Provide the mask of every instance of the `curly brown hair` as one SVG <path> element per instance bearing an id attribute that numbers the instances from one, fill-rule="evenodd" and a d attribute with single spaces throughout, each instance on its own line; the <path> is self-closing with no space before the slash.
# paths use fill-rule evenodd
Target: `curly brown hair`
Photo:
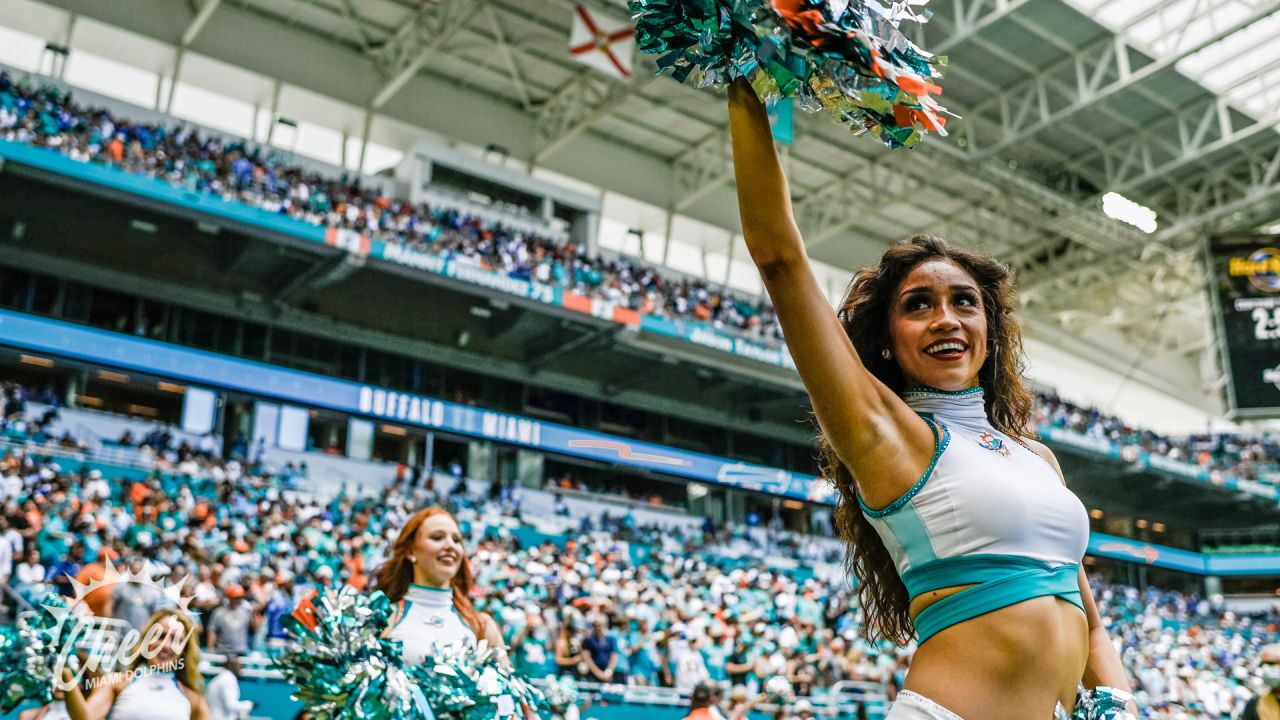
<path id="1" fill-rule="evenodd" d="M 913 269 L 929 260 L 947 259 L 966 271 L 979 286 L 988 327 L 987 357 L 979 372 L 979 383 L 984 389 L 986 414 L 994 427 L 1013 437 L 1030 436 L 1033 397 L 1023 379 L 1025 364 L 1020 327 L 1014 315 L 1016 296 L 1013 278 L 1007 266 L 987 256 L 949 246 L 941 237 L 921 233 L 888 247 L 877 266 L 861 268 L 851 280 L 837 314 L 866 369 L 898 395 L 906 389 L 906 380 L 897 364 L 880 353 L 891 344 L 888 318 L 898 287 Z M 853 475 L 837 456 L 827 436 L 819 436 L 820 463 L 823 475 L 833 483 L 841 495 L 834 514 L 835 529 L 846 545 L 846 565 L 855 578 L 866 621 L 863 634 L 870 641 L 881 637 L 903 646 L 914 636 L 914 625 L 909 615 L 910 598 L 884 543 L 860 509 Z"/>

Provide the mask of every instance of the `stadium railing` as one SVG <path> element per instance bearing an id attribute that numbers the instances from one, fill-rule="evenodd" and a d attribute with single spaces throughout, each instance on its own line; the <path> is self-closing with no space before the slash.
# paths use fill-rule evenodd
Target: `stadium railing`
<path id="1" fill-rule="evenodd" d="M 625 709 L 678 710 L 670 717 L 679 718 L 690 705 L 689 694 L 670 687 L 645 686 L 578 681 L 579 703 L 592 705 L 593 712 L 587 716 L 607 720 L 621 720 L 638 715 L 630 712 L 606 712 L 601 708 L 621 706 Z M 840 681 L 824 693 L 811 696 L 799 696 L 785 705 L 761 703 L 752 717 L 767 717 L 780 707 L 791 708 L 799 701 L 806 700 L 812 705 L 815 716 L 824 720 L 838 720 L 882 717 L 887 708 L 888 698 L 880 683 L 861 681 Z M 280 673 L 271 666 L 269 657 L 258 652 L 240 658 L 242 669 L 242 697 L 249 699 L 261 696 L 262 684 L 276 691 L 288 686 Z M 214 653 L 202 654 L 201 672 L 208 676 L 218 671 L 227 657 Z M 278 707 L 281 712 L 271 716 L 273 720 L 285 720 L 293 715 Z M 531 682 L 544 689 L 550 682 L 550 678 L 535 678 Z M 260 701 L 259 709 L 267 709 Z"/>

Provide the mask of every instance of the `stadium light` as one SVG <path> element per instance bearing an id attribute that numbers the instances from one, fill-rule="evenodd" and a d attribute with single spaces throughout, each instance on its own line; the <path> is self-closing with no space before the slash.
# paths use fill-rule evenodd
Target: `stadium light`
<path id="1" fill-rule="evenodd" d="M 1102 205 L 1103 211 L 1107 216 L 1134 226 L 1148 234 L 1154 233 L 1158 226 L 1156 212 L 1133 201 L 1115 192 L 1107 192 L 1102 199 Z"/>

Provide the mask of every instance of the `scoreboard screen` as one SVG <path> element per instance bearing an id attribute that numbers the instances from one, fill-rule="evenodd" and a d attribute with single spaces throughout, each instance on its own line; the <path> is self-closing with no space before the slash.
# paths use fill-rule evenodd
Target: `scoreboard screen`
<path id="1" fill-rule="evenodd" d="M 1208 242 L 1208 262 L 1213 284 L 1211 295 L 1214 299 L 1224 363 L 1228 373 L 1229 404 L 1231 415 L 1238 418 L 1280 417 L 1280 235 L 1214 236 Z"/>

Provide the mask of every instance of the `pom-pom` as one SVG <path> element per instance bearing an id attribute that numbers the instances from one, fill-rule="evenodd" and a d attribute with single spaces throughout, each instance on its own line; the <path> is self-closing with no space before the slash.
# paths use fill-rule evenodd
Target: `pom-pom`
<path id="1" fill-rule="evenodd" d="M 55 595 L 46 600 L 36 612 L 20 617 L 16 626 L 0 627 L 0 714 L 6 714 L 28 701 L 42 706 L 52 701 L 56 684 L 61 682 L 60 674 L 65 660 L 58 639 L 63 622 L 70 616 L 65 599 Z"/>
<path id="2" fill-rule="evenodd" d="M 942 91 L 933 81 L 945 72 L 946 59 L 933 57 L 913 44 L 898 27 L 904 21 L 926 22 L 929 16 L 912 10 L 913 3 L 895 2 L 887 9 L 876 0 L 629 0 L 629 6 L 636 20 L 637 45 L 642 52 L 658 55 L 659 72 L 671 69 L 674 79 L 700 87 L 724 85 L 741 76 L 749 81 L 762 101 L 794 96 L 807 111 L 824 110 L 859 133 L 871 133 L 890 148 L 916 145 L 926 130 L 945 135 L 945 111 L 933 97 Z"/>
<path id="3" fill-rule="evenodd" d="M 499 654 L 482 640 L 478 645 L 442 649 L 422 663 L 408 668 L 408 672 L 427 698 L 436 717 L 442 720 L 490 720 L 523 716 L 530 710 L 535 714 L 547 708 L 547 703 L 541 692 L 501 661 Z"/>
<path id="4" fill-rule="evenodd" d="M 784 676 L 774 676 L 767 679 L 764 684 L 763 690 L 767 697 L 775 704 L 787 704 L 791 702 L 795 699 L 795 692 L 790 682 Z"/>
<path id="5" fill-rule="evenodd" d="M 298 689 L 294 696 L 318 720 L 477 720 L 526 715 L 546 706 L 542 695 L 517 674 L 513 673 L 483 641 L 476 647 L 442 650 L 418 665 L 405 666 L 400 642 L 382 637 L 394 610 L 385 595 L 377 591 L 366 597 L 347 586 L 305 599 L 284 622 L 292 641 L 272 663 Z"/>
<path id="6" fill-rule="evenodd" d="M 1132 699 L 1132 695 L 1127 692 L 1104 686 L 1099 686 L 1092 689 L 1080 689 L 1075 710 L 1072 715 L 1072 720 L 1136 720 L 1133 714 L 1128 711 L 1128 704 Z"/>
<path id="7" fill-rule="evenodd" d="M 345 586 L 304 600 L 284 622 L 291 641 L 286 649 L 273 659 L 273 666 L 298 688 L 293 697 L 307 708 L 310 715 L 318 720 L 431 720 L 434 716 L 425 698 L 401 666 L 399 642 L 381 637 L 392 613 L 391 602 L 379 591 L 366 597 Z"/>

